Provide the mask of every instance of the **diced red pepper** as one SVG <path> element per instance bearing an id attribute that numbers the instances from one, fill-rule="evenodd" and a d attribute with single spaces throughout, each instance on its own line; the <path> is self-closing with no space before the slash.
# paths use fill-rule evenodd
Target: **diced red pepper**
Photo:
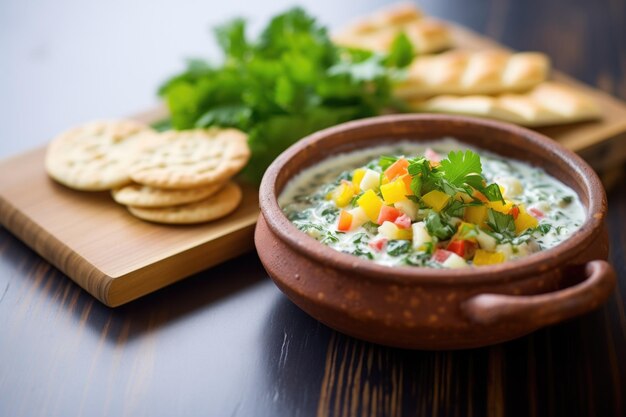
<path id="1" fill-rule="evenodd" d="M 390 181 L 399 176 L 404 175 L 408 173 L 407 168 L 409 163 L 405 158 L 400 158 L 387 168 L 384 173 L 385 175 Z"/>
<path id="2" fill-rule="evenodd" d="M 394 222 L 398 227 L 403 229 L 407 229 L 412 226 L 411 225 L 411 219 L 408 215 L 404 214 L 403 214 L 397 218 Z"/>
<path id="3" fill-rule="evenodd" d="M 443 263 L 449 258 L 452 253 L 452 252 L 442 249 L 437 249 L 434 253 L 431 259 L 436 262 L 439 263 Z"/>
<path id="4" fill-rule="evenodd" d="M 385 246 L 387 242 L 387 238 L 381 237 L 374 240 L 370 241 L 368 245 L 373 249 L 377 251 L 381 251 Z"/>
<path id="5" fill-rule="evenodd" d="M 341 210 L 338 222 L 337 230 L 342 231 L 349 231 L 351 227 L 353 216 L 352 214 L 345 210 Z"/>
<path id="6" fill-rule="evenodd" d="M 386 221 L 393 222 L 402 214 L 399 210 L 392 206 L 382 205 L 379 214 L 377 221 L 378 224 L 381 225 Z"/>
<path id="7" fill-rule="evenodd" d="M 448 251 L 453 252 L 462 257 L 466 259 L 471 257 L 474 253 L 476 248 L 476 244 L 468 240 L 453 240 L 448 244 L 447 249 Z"/>
<path id="8" fill-rule="evenodd" d="M 542 211 L 536 208 L 533 207 L 528 209 L 528 212 L 536 218 L 539 219 L 541 219 L 546 216 L 545 215 Z"/>
<path id="9" fill-rule="evenodd" d="M 514 205 L 510 210 L 508 214 L 512 215 L 515 221 L 518 218 L 520 211 L 519 207 L 516 205 Z"/>

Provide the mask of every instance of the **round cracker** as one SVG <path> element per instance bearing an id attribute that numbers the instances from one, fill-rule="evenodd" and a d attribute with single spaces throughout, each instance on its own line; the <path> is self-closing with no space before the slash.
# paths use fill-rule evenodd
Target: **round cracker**
<path id="1" fill-rule="evenodd" d="M 247 144 L 247 136 L 241 131 L 234 129 L 198 129 L 183 131 L 170 131 L 162 134 L 166 144 L 160 147 L 152 149 L 138 164 L 131 174 L 132 181 L 157 188 L 172 189 L 180 189 L 195 188 L 225 181 L 241 170 L 247 162 L 250 156 L 250 152 Z"/>
<path id="2" fill-rule="evenodd" d="M 144 208 L 128 206 L 128 210 L 135 216 L 141 219 L 157 223 L 172 224 L 187 224 L 200 223 L 218 219 L 227 215 L 234 211 L 242 200 L 242 193 L 240 187 L 233 182 L 228 182 L 222 189 L 212 196 L 200 201 L 193 203 L 171 207 L 157 208 Z"/>
<path id="3" fill-rule="evenodd" d="M 219 191 L 225 184 L 223 183 L 217 183 L 205 187 L 199 188 L 176 190 L 159 189 L 139 184 L 131 184 L 111 191 L 113 199 L 120 204 L 137 207 L 167 207 L 196 202 L 205 199 Z"/>
<path id="4" fill-rule="evenodd" d="M 122 186 L 130 182 L 130 170 L 142 150 L 150 143 L 158 137 L 148 125 L 132 120 L 121 120 L 117 121 L 100 121 L 88 123 L 69 130 L 54 138 L 48 146 L 45 161 L 46 170 L 53 179 L 71 188 L 88 191 L 100 191 Z"/>

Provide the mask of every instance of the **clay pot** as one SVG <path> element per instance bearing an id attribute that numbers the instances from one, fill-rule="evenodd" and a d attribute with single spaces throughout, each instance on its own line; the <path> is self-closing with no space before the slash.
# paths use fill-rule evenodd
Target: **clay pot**
<path id="1" fill-rule="evenodd" d="M 295 144 L 278 157 L 265 173 L 260 189 L 261 212 L 255 234 L 255 242 L 261 261 L 276 284 L 292 301 L 309 314 L 329 326 L 354 337 L 385 345 L 421 349 L 454 349 L 484 346 L 519 337 L 542 327 L 562 321 L 595 309 L 607 299 L 615 284 L 615 274 L 608 262 L 608 239 L 603 220 L 607 212 L 606 196 L 602 185 L 596 174 L 581 158 L 539 133 L 509 124 L 464 117 L 422 114 L 384 116 L 347 123 L 312 134 Z M 431 140 L 450 136 L 475 147 L 486 149 L 505 157 L 523 160 L 540 167 L 576 191 L 587 210 L 586 220 L 580 230 L 560 245 L 522 259 L 497 265 L 453 270 L 412 267 L 389 267 L 333 250 L 298 230 L 283 214 L 277 203 L 277 197 L 291 178 L 305 168 L 335 154 L 406 139 L 413 141 Z"/>

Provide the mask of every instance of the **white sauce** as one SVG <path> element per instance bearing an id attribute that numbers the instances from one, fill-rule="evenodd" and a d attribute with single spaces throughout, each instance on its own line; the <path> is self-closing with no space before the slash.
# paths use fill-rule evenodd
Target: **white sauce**
<path id="1" fill-rule="evenodd" d="M 325 199 L 326 194 L 337 184 L 338 177 L 351 173 L 353 169 L 363 166 L 383 155 L 390 155 L 411 157 L 422 156 L 427 148 L 431 148 L 444 157 L 451 151 L 471 149 L 480 155 L 483 169 L 483 175 L 488 183 L 496 182 L 505 188 L 504 197 L 518 204 L 523 203 L 527 210 L 534 208 L 538 209 L 546 215 L 539 220 L 539 224 L 549 224 L 553 227 L 543 235 L 533 235 L 533 239 L 528 242 L 517 245 L 500 245 L 497 250 L 507 253 L 507 260 L 525 256 L 537 250 L 551 248 L 566 239 L 581 226 L 585 218 L 585 210 L 574 191 L 541 169 L 516 160 L 505 159 L 489 152 L 476 149 L 450 138 L 440 140 L 420 143 L 404 141 L 391 145 L 383 145 L 334 156 L 300 173 L 288 183 L 278 200 L 286 215 L 303 231 L 339 251 L 353 253 L 357 246 L 354 241 L 361 234 L 369 234 L 363 226 L 345 233 L 336 233 L 336 215 L 330 215 L 331 209 L 337 210 L 334 203 Z M 406 256 L 393 256 L 388 253 L 389 248 L 380 252 L 370 251 L 375 262 L 386 265 L 406 264 Z"/>

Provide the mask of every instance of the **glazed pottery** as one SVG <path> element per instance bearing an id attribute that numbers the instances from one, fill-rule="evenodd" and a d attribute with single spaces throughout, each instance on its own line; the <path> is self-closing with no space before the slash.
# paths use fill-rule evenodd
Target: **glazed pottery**
<path id="1" fill-rule="evenodd" d="M 615 285 L 615 272 L 606 261 L 608 254 L 608 239 L 604 224 L 607 208 L 605 192 L 596 174 L 581 158 L 541 134 L 514 125 L 466 117 L 424 114 L 420 115 L 390 115 L 350 122 L 315 133 L 301 140 L 278 157 L 265 173 L 260 189 L 261 213 L 254 236 L 259 256 L 268 273 L 280 289 L 304 311 L 329 326 L 354 337 L 386 345 L 419 349 L 456 349 L 483 346 L 516 338 L 538 329 L 593 310 L 605 301 Z M 331 249 L 300 231 L 284 216 L 276 200 L 289 180 L 302 170 L 335 154 L 404 140 L 417 141 L 433 140 L 444 137 L 453 137 L 466 144 L 541 167 L 577 192 L 587 212 L 584 225 L 568 239 L 557 246 L 522 259 L 495 265 L 451 270 L 414 267 L 389 267 Z"/>

